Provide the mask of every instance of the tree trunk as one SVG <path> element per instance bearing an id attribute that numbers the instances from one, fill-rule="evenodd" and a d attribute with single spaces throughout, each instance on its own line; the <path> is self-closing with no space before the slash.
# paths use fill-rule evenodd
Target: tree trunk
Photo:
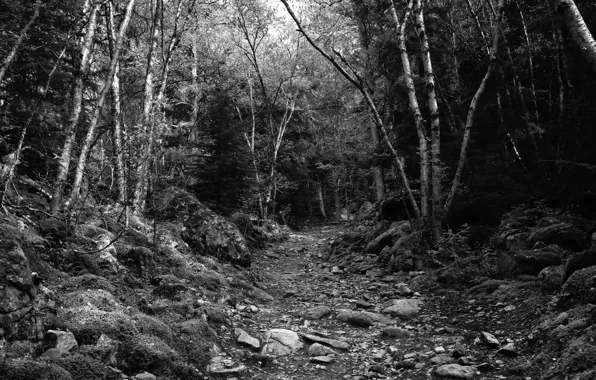
<path id="1" fill-rule="evenodd" d="M 11 50 L 7 56 L 4 60 L 0 69 L 0 82 L 1 84 L 7 71 L 15 57 L 18 50 L 24 39 L 26 38 L 29 31 L 39 16 L 42 3 L 42 0 L 37 0 L 34 6 L 34 12 L 32 16 L 28 22 L 22 30 L 19 36 L 15 42 Z"/>
<path id="2" fill-rule="evenodd" d="M 586 59 L 592 67 L 595 72 L 596 70 L 596 43 L 579 10 L 573 0 L 550 0 L 552 1 L 556 11 L 562 17 L 571 33 L 574 40 L 580 49 Z"/>
<path id="3" fill-rule="evenodd" d="M 430 47 L 425 27 L 423 9 L 421 4 L 421 0 L 415 0 L 414 7 L 414 11 L 416 22 L 416 27 L 421 45 L 421 52 L 425 75 L 428 100 L 428 104 L 430 112 L 431 140 L 431 158 L 432 182 L 432 214 L 430 219 L 434 242 L 438 243 L 442 236 L 442 225 L 443 215 L 441 205 L 441 198 L 442 194 L 441 183 L 441 177 L 442 173 L 441 168 L 440 145 L 440 120 L 439 109 L 435 89 L 435 79 L 430 52 Z"/>
<path id="4" fill-rule="evenodd" d="M 89 14 L 89 19 L 86 28 L 85 34 L 82 40 L 80 63 L 78 69 L 75 73 L 74 84 L 72 90 L 72 104 L 69 118 L 65 131 L 66 138 L 63 146 L 61 155 L 58 161 L 58 170 L 53 197 L 52 198 L 51 211 L 54 215 L 59 211 L 62 201 L 62 195 L 67 178 L 70 164 L 71 156 L 75 138 L 77 124 L 82 110 L 83 95 L 84 85 L 83 81 L 88 72 L 92 47 L 97 26 L 97 15 L 99 4 L 94 2 L 90 5 Z"/>
<path id="5" fill-rule="evenodd" d="M 251 134 L 250 138 L 245 134 L 246 141 L 248 146 L 251 153 L 252 162 L 254 171 L 255 181 L 257 188 L 257 198 L 259 217 L 261 219 L 265 219 L 266 215 L 266 210 L 264 209 L 264 205 L 263 198 L 261 190 L 260 180 L 256 158 L 255 145 L 256 121 L 255 109 L 254 104 L 253 89 L 252 82 L 250 77 L 247 73 L 247 81 L 249 89 L 249 97 L 251 113 Z"/>
<path id="6" fill-rule="evenodd" d="M 412 72 L 405 39 L 405 27 L 413 6 L 413 0 L 409 0 L 407 8 L 402 21 L 400 21 L 396 11 L 394 2 L 392 0 L 391 5 L 391 12 L 395 22 L 398 35 L 398 42 L 405 80 L 408 93 L 410 108 L 414 116 L 418 136 L 420 161 L 420 183 L 421 202 L 420 211 L 423 224 L 428 223 L 429 213 L 429 160 L 426 130 L 424 120 L 422 116 L 417 98 Z"/>
<path id="7" fill-rule="evenodd" d="M 519 13 L 522 24 L 522 28 L 525 40 L 526 40 L 528 57 L 528 62 L 530 78 L 530 85 L 534 109 L 534 113 L 535 123 L 540 131 L 540 118 L 538 106 L 537 102 L 537 98 L 535 86 L 534 72 L 533 55 L 533 46 L 530 40 L 526 24 L 524 15 L 521 8 L 521 5 L 518 0 L 514 0 Z"/>
<path id="8" fill-rule="evenodd" d="M 322 181 L 318 183 L 317 184 L 317 195 L 319 206 L 320 211 L 324 219 L 326 219 L 327 218 L 326 213 L 324 201 L 323 190 L 323 183 Z"/>
<path id="9" fill-rule="evenodd" d="M 154 88 L 153 72 L 155 61 L 155 52 L 159 35 L 158 20 L 159 20 L 160 0 L 151 0 L 152 21 L 151 34 L 149 44 L 149 50 L 147 54 L 147 60 L 144 85 L 143 112 L 141 122 L 141 132 L 144 136 L 143 139 L 146 143 L 142 144 L 145 148 L 145 152 L 149 152 L 150 148 L 153 144 L 153 133 L 154 129 L 152 117 Z M 137 181 L 134 194 L 133 207 L 133 212 L 139 212 L 144 211 L 148 186 L 148 178 L 150 157 L 146 154 L 141 154 L 141 160 L 137 165 Z"/>
<path id="10" fill-rule="evenodd" d="M 498 4 L 497 15 L 493 27 L 493 43 L 490 56 L 490 63 L 486 73 L 470 104 L 467 117 L 458 165 L 452 184 L 451 188 L 444 206 L 444 215 L 448 214 L 459 187 L 463 170 L 467 162 L 467 155 L 472 126 L 473 126 L 476 109 L 481 98 L 486 88 L 487 83 L 496 67 L 497 63 L 497 54 L 499 43 L 500 25 L 503 17 L 505 0 L 499 0 Z"/>
<path id="11" fill-rule="evenodd" d="M 90 150 L 95 139 L 95 135 L 101 114 L 107 95 L 112 88 L 112 83 L 120 57 L 126 30 L 127 30 L 135 3 L 135 0 L 130 0 L 127 6 L 124 20 L 122 21 L 116 42 L 113 56 L 111 60 L 105 83 L 101 90 L 96 104 L 94 110 L 83 146 L 80 153 L 75 174 L 75 177 L 68 202 L 65 206 L 70 207 L 79 196 L 80 191 L 87 160 Z"/>
<path id="12" fill-rule="evenodd" d="M 126 201 L 126 183 L 124 159 L 124 148 L 122 140 L 122 114 L 120 84 L 120 64 L 118 63 L 115 69 L 112 85 L 112 116 L 113 128 L 112 132 L 114 151 L 114 157 L 116 169 L 117 197 L 117 202 L 123 206 Z M 115 46 L 117 39 L 116 27 L 114 21 L 114 13 L 113 4 L 109 1 L 108 6 L 109 15 L 108 17 L 110 33 L 110 47 L 112 58 L 115 52 Z"/>

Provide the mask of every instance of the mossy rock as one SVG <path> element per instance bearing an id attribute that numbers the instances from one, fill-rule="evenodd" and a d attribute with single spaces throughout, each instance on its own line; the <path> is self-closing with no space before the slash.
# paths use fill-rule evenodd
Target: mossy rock
<path id="1" fill-rule="evenodd" d="M 104 277 L 92 274 L 86 274 L 82 275 L 68 278 L 65 282 L 62 283 L 62 288 L 75 290 L 76 289 L 101 289 L 105 290 L 110 293 L 114 293 L 116 289 L 114 285 L 108 280 Z"/>
<path id="2" fill-rule="evenodd" d="M 87 380 L 105 380 L 111 372 L 108 370 L 107 366 L 97 360 L 90 357 L 78 354 L 77 354 L 55 359 L 51 359 L 50 363 L 53 363 L 63 368 L 68 371 L 74 380 L 82 379 Z"/>
<path id="3" fill-rule="evenodd" d="M 174 333 L 174 341 L 172 345 L 186 360 L 194 365 L 198 368 L 205 368 L 209 362 L 210 358 L 209 351 L 213 344 L 215 337 L 213 333 L 206 321 L 199 319 L 192 319 L 177 324 L 173 326 Z"/>
<path id="4" fill-rule="evenodd" d="M 117 311 L 124 312 L 126 309 L 116 299 L 112 293 L 102 289 L 86 289 L 64 294 L 60 298 L 62 305 L 62 307 L 67 308 L 77 307 L 87 305 L 91 305 L 102 311 L 112 312 Z"/>
<path id="5" fill-rule="evenodd" d="M 172 331 L 170 327 L 162 321 L 158 319 L 148 315 L 141 313 L 137 313 L 132 318 L 140 332 L 147 335 L 151 335 L 159 338 L 165 342 L 169 344 L 172 342 Z"/>
<path id="6" fill-rule="evenodd" d="M 559 307 L 567 307 L 578 304 L 592 303 L 596 303 L 596 266 L 581 269 L 573 273 L 564 284 L 561 290 L 561 297 L 559 303 Z"/>
<path id="7" fill-rule="evenodd" d="M 225 277 L 218 273 L 211 270 L 207 269 L 199 273 L 195 274 L 191 280 L 190 285 L 195 288 L 200 289 L 205 289 L 211 291 L 218 291 L 227 288 L 229 285 Z"/>
<path id="8" fill-rule="evenodd" d="M 179 354 L 162 340 L 154 336 L 143 334 L 138 334 L 123 341 L 119 355 L 120 355 L 123 365 L 128 373 L 137 373 L 147 371 L 155 374 L 166 373 L 170 373 L 172 364 L 179 360 Z"/>
<path id="9" fill-rule="evenodd" d="M 55 364 L 42 362 L 29 359 L 15 359 L 1 360 L 0 358 L 0 373 L 3 379 L 12 380 L 78 380 L 73 378 L 68 371 Z"/>
<path id="10" fill-rule="evenodd" d="M 91 345 L 95 344 L 101 335 L 104 334 L 114 339 L 122 340 L 134 335 L 139 332 L 130 316 L 120 312 L 109 312 L 98 309 L 92 306 L 81 306 L 60 310 L 56 319 L 56 323 L 57 327 L 70 330 L 74 335 L 79 345 L 83 345 L 87 344 Z"/>

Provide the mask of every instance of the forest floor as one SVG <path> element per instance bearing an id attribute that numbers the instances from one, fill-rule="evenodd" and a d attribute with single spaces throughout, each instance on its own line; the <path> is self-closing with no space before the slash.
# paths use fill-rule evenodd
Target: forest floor
<path id="1" fill-rule="evenodd" d="M 349 343 L 349 350 L 336 349 L 330 364 L 314 363 L 308 354 L 309 342 L 291 355 L 276 357 L 272 364 L 250 366 L 246 378 L 269 380 L 388 378 L 386 379 L 433 379 L 435 369 L 442 364 L 458 362 L 475 371 L 474 377 L 484 379 L 534 379 L 527 363 L 533 352 L 520 348 L 540 315 L 544 301 L 524 293 L 523 285 L 519 290 L 516 299 L 501 302 L 476 294 L 469 294 L 464 290 L 440 288 L 422 290 L 404 297 L 403 284 L 418 273 L 385 275 L 379 270 L 372 270 L 364 274 L 345 273 L 324 260 L 326 248 L 345 226 L 341 225 L 329 225 L 291 234 L 287 241 L 274 244 L 256 256 L 252 266 L 260 274 L 262 287 L 275 298 L 272 302 L 262 305 L 256 314 L 240 313 L 236 315 L 235 327 L 242 328 L 254 336 L 264 336 L 266 331 L 272 329 L 285 329 L 297 332 L 304 340 L 304 334 L 318 335 Z M 338 320 L 337 316 L 340 310 L 364 310 L 378 314 L 395 299 L 416 298 L 422 301 L 419 312 L 407 319 L 392 318 L 375 322 L 370 326 L 360 327 Z M 501 344 L 501 348 L 508 343 L 513 344 L 500 351 L 481 344 L 477 338 L 483 332 L 491 333 Z M 327 306 L 332 312 L 319 319 L 305 318 L 309 311 L 321 310 L 321 306 Z M 356 325 L 368 325 L 357 321 Z M 454 349 L 460 353 L 453 356 Z"/>

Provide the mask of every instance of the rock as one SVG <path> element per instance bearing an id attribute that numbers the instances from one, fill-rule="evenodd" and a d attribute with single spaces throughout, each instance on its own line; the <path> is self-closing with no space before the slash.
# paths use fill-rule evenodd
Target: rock
<path id="1" fill-rule="evenodd" d="M 315 306 L 307 310 L 305 314 L 304 318 L 310 320 L 316 320 L 324 318 L 332 312 L 331 308 L 328 307 L 323 305 L 318 305 L 320 306 Z"/>
<path id="2" fill-rule="evenodd" d="M 340 341 L 335 339 L 327 338 L 312 334 L 304 334 L 303 336 L 305 340 L 322 344 L 338 349 L 344 350 L 348 350 L 350 346 L 348 343 Z"/>
<path id="3" fill-rule="evenodd" d="M 441 346 L 436 346 L 438 347 L 434 347 L 433 351 L 437 354 L 442 354 L 446 352 L 445 348 Z"/>
<path id="4" fill-rule="evenodd" d="M 556 266 L 552 266 L 542 269 L 538 275 L 538 277 L 541 283 L 541 288 L 547 293 L 552 293 L 559 290 L 563 283 L 563 278 L 565 267 L 562 265 L 558 265 Z"/>
<path id="5" fill-rule="evenodd" d="M 308 349 L 308 356 L 324 356 L 334 354 L 338 354 L 334 350 L 330 348 L 319 343 L 313 343 Z"/>
<path id="6" fill-rule="evenodd" d="M 476 375 L 476 370 L 474 367 L 464 366 L 457 364 L 446 364 L 439 367 L 435 370 L 434 375 L 438 377 L 442 377 L 458 379 L 473 379 Z"/>
<path id="7" fill-rule="evenodd" d="M 330 364 L 334 362 L 335 362 L 335 358 L 331 356 L 314 356 L 316 357 L 311 357 L 310 362 L 314 363 L 323 364 Z"/>
<path id="8" fill-rule="evenodd" d="M 478 339 L 479 343 L 488 347 L 489 348 L 497 348 L 501 345 L 497 338 L 493 335 L 487 332 L 481 332 L 478 337 Z"/>
<path id="9" fill-rule="evenodd" d="M 394 324 L 394 320 L 382 314 L 373 312 L 363 311 L 361 313 L 371 318 L 373 322 L 382 325 L 389 325 Z"/>
<path id="10" fill-rule="evenodd" d="M 138 374 L 133 377 L 133 380 L 157 380 L 157 377 L 154 375 L 148 372 L 145 372 Z"/>
<path id="11" fill-rule="evenodd" d="M 261 302 L 270 302 L 274 300 L 274 297 L 270 295 L 266 292 L 256 287 L 249 292 L 250 296 Z"/>
<path id="12" fill-rule="evenodd" d="M 568 307 L 577 304 L 591 303 L 596 304 L 596 266 L 590 267 L 575 271 L 563 285 L 560 292 L 561 296 L 557 306 L 561 307 Z"/>
<path id="13" fill-rule="evenodd" d="M 517 357 L 518 354 L 513 343 L 508 343 L 497 351 L 497 354 L 512 358 Z"/>
<path id="14" fill-rule="evenodd" d="M 371 372 L 377 373 L 380 374 L 384 374 L 385 372 L 385 366 L 376 364 L 378 365 L 371 365 L 368 370 Z"/>
<path id="15" fill-rule="evenodd" d="M 455 358 L 460 358 L 465 356 L 468 354 L 467 349 L 461 342 L 456 342 L 454 348 L 451 353 L 451 357 L 452 356 Z"/>
<path id="16" fill-rule="evenodd" d="M 238 344 L 245 346 L 252 349 L 256 351 L 260 348 L 260 344 L 259 340 L 251 336 L 246 332 L 243 330 L 239 328 L 235 328 L 234 331 L 234 335 Z"/>
<path id="17" fill-rule="evenodd" d="M 409 297 L 413 295 L 414 293 L 408 286 L 407 284 L 403 283 L 398 283 L 394 285 L 394 287 L 399 295 L 403 297 Z"/>
<path id="18" fill-rule="evenodd" d="M 160 195 L 156 196 L 157 203 L 156 208 L 164 219 L 175 219 L 182 223 L 185 229 L 181 231 L 181 238 L 188 244 L 195 254 L 204 256 L 211 255 L 223 261 L 246 267 L 251 266 L 251 255 L 244 237 L 238 229 L 237 225 L 220 216 L 201 203 L 195 196 L 184 190 L 176 187 L 171 187 L 164 190 Z"/>
<path id="19" fill-rule="evenodd" d="M 62 355 L 69 354 L 72 349 L 79 346 L 73 333 L 69 331 L 49 330 L 43 336 L 42 346 L 47 349 L 57 349 Z"/>
<path id="20" fill-rule="evenodd" d="M 398 317 L 402 319 L 408 319 L 412 317 L 420 312 L 420 307 L 423 302 L 418 299 L 399 299 L 392 301 L 393 305 L 386 308 L 383 311 L 384 314 L 388 314 L 394 317 Z"/>
<path id="21" fill-rule="evenodd" d="M 356 300 L 355 303 L 356 308 L 365 309 L 369 309 L 375 306 L 371 303 L 363 300 Z"/>
<path id="22" fill-rule="evenodd" d="M 443 353 L 435 356 L 430 359 L 430 362 L 434 365 L 440 365 L 452 363 L 455 363 L 456 359 L 451 356 L 448 354 Z"/>
<path id="23" fill-rule="evenodd" d="M 538 241 L 544 242 L 546 245 L 555 244 L 562 248 L 576 252 L 586 248 L 587 239 L 584 233 L 579 229 L 573 225 L 566 223 L 557 223 L 542 227 L 535 228 L 528 238 L 530 245 L 534 245 Z"/>
<path id="24" fill-rule="evenodd" d="M 229 378 L 233 376 L 241 376 L 247 372 L 247 367 L 241 364 L 234 363 L 233 361 L 218 356 L 213 358 L 212 358 L 210 363 L 207 367 L 206 372 L 214 377 Z"/>
<path id="25" fill-rule="evenodd" d="M 278 356 L 283 356 L 291 354 L 295 352 L 303 346 L 297 333 L 290 330 L 282 329 L 272 329 L 266 332 L 265 343 L 262 353 Z"/>
<path id="26" fill-rule="evenodd" d="M 380 254 L 383 249 L 387 246 L 392 246 L 396 242 L 402 237 L 411 232 L 409 221 L 401 221 L 399 222 L 394 222 L 388 230 L 378 236 L 373 240 L 368 243 L 366 247 L 365 252 L 371 254 Z"/>
<path id="27" fill-rule="evenodd" d="M 518 268 L 521 274 L 536 275 L 544 268 L 561 264 L 562 259 L 560 253 L 549 250 L 547 246 L 544 250 L 535 250 L 521 251 L 515 254 L 514 257 Z"/>
<path id="28" fill-rule="evenodd" d="M 374 322 L 372 318 L 368 315 L 362 312 L 356 312 L 348 310 L 341 310 L 337 316 L 337 320 L 348 323 L 354 326 L 361 327 L 368 327 L 372 326 Z"/>
<path id="29" fill-rule="evenodd" d="M 408 330 L 403 329 L 395 326 L 388 326 L 383 329 L 381 333 L 381 336 L 392 338 L 401 339 L 407 339 L 411 337 L 412 333 Z"/>
<path id="30" fill-rule="evenodd" d="M 579 253 L 575 254 L 569 258 L 565 266 L 563 275 L 561 281 L 563 283 L 575 272 L 581 269 L 590 267 L 596 265 L 596 248 L 590 248 L 589 250 Z"/>
<path id="31" fill-rule="evenodd" d="M 25 340 L 31 338 L 41 339 L 42 330 L 41 321 L 37 319 L 37 313 L 32 311 L 42 301 L 37 298 L 39 288 L 34 282 L 34 275 L 30 268 L 30 264 L 22 249 L 16 242 L 9 240 L 0 240 L 0 324 L 4 329 L 4 334 L 11 335 L 12 339 Z"/>

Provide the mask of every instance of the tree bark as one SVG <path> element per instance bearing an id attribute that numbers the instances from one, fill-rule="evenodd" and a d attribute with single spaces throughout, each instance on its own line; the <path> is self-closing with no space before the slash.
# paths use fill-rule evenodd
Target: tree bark
<path id="1" fill-rule="evenodd" d="M 396 10 L 394 1 L 392 0 L 390 7 L 393 18 L 396 25 L 396 29 L 398 36 L 398 42 L 405 80 L 408 91 L 408 97 L 411 110 L 414 116 L 417 132 L 419 144 L 420 166 L 420 191 L 421 195 L 420 208 L 421 217 L 424 224 L 428 223 L 429 213 L 429 160 L 427 138 L 427 134 L 424 120 L 422 116 L 417 98 L 415 86 L 412 73 L 410 61 L 406 45 L 405 32 L 406 22 L 412 10 L 413 4 L 413 0 L 409 1 L 402 21 L 399 20 Z"/>
<path id="2" fill-rule="evenodd" d="M 414 5 L 414 10 L 417 32 L 420 40 L 422 59 L 425 73 L 426 85 L 430 115 L 431 137 L 431 163 L 432 214 L 430 219 L 434 242 L 438 243 L 442 236 L 442 226 L 443 214 L 441 206 L 442 189 L 441 188 L 441 175 L 442 177 L 440 150 L 440 117 L 439 110 L 435 88 L 435 79 L 430 52 L 430 48 L 424 22 L 424 14 L 421 0 L 415 0 Z"/>
<path id="3" fill-rule="evenodd" d="M 26 37 L 29 31 L 39 16 L 42 3 L 42 0 L 37 0 L 34 6 L 34 12 L 32 16 L 28 22 L 22 30 L 19 36 L 15 42 L 11 50 L 4 60 L 0 69 L 0 82 L 1 84 L 8 69 L 13 61 L 20 46 Z"/>
<path id="4" fill-rule="evenodd" d="M 534 109 L 534 113 L 535 123 L 540 131 L 540 118 L 538 106 L 537 101 L 537 96 L 535 86 L 534 72 L 533 55 L 533 46 L 530 40 L 527 28 L 523 11 L 522 11 L 520 2 L 518 0 L 514 0 L 519 13 L 522 24 L 522 28 L 526 42 L 527 46 L 528 60 L 530 79 L 530 85 Z"/>
<path id="5" fill-rule="evenodd" d="M 573 0 L 550 0 L 552 1 L 556 11 L 563 19 L 568 28 L 569 29 L 574 40 L 579 47 L 586 60 L 590 63 L 594 71 L 596 71 L 596 43 L 579 10 Z"/>
<path id="6" fill-rule="evenodd" d="M 154 126 L 152 118 L 154 88 L 153 71 L 155 63 L 155 52 L 159 35 L 158 20 L 159 20 L 160 0 L 151 0 L 152 20 L 151 34 L 149 44 L 149 49 L 147 55 L 147 60 L 144 85 L 143 108 L 143 112 L 141 120 L 141 132 L 146 143 L 142 144 L 145 148 L 148 153 L 153 144 L 153 137 Z M 148 184 L 149 162 L 150 158 L 147 154 L 143 154 L 140 161 L 137 165 L 137 182 L 135 188 L 133 203 L 133 212 L 139 212 L 144 210 L 145 206 Z"/>
<path id="7" fill-rule="evenodd" d="M 485 91 L 487 83 L 495 69 L 497 62 L 497 54 L 499 43 L 500 25 L 503 17 L 505 0 L 499 0 L 498 4 L 497 15 L 493 27 L 493 42 L 490 57 L 490 62 L 486 73 L 470 104 L 467 117 L 460 153 L 458 165 L 449 194 L 445 202 L 443 212 L 447 215 L 456 196 L 461 180 L 462 173 L 467 161 L 467 156 L 471 131 L 474 123 L 475 113 L 480 99 Z"/>
<path id="8" fill-rule="evenodd" d="M 86 27 L 85 34 L 82 40 L 80 63 L 78 69 L 75 73 L 74 84 L 72 90 L 72 104 L 68 121 L 65 131 L 66 136 L 61 155 L 58 161 L 58 171 L 55 183 L 55 187 L 51 207 L 51 211 L 54 215 L 59 211 L 62 205 L 62 195 L 67 178 L 70 164 L 71 156 L 75 138 L 77 124 L 82 110 L 83 94 L 84 86 L 83 81 L 89 70 L 91 51 L 97 26 L 97 16 L 99 4 L 94 2 L 90 4 L 89 15 L 89 19 Z"/>
<path id="9" fill-rule="evenodd" d="M 111 60 L 105 83 L 100 92 L 90 123 L 85 139 L 84 144 L 81 150 L 78 161 L 74 180 L 69 199 L 65 205 L 66 208 L 69 208 L 79 196 L 87 159 L 92 146 L 94 142 L 97 128 L 106 97 L 112 88 L 112 83 L 120 57 L 126 30 L 127 30 L 135 3 L 135 0 L 130 0 L 127 6 L 125 17 L 121 24 L 116 43 L 113 56 Z"/>
<path id="10" fill-rule="evenodd" d="M 123 206 L 126 201 L 126 183 L 124 159 L 124 148 L 122 138 L 122 112 L 120 86 L 120 65 L 118 61 L 115 70 L 111 89 L 112 95 L 112 116 L 113 128 L 112 133 L 114 149 L 114 157 L 116 169 L 117 197 L 117 202 Z M 112 58 L 115 52 L 115 46 L 117 39 L 117 34 L 114 19 L 114 12 L 113 5 L 110 1 L 108 4 L 108 19 L 110 38 L 110 47 Z"/>

